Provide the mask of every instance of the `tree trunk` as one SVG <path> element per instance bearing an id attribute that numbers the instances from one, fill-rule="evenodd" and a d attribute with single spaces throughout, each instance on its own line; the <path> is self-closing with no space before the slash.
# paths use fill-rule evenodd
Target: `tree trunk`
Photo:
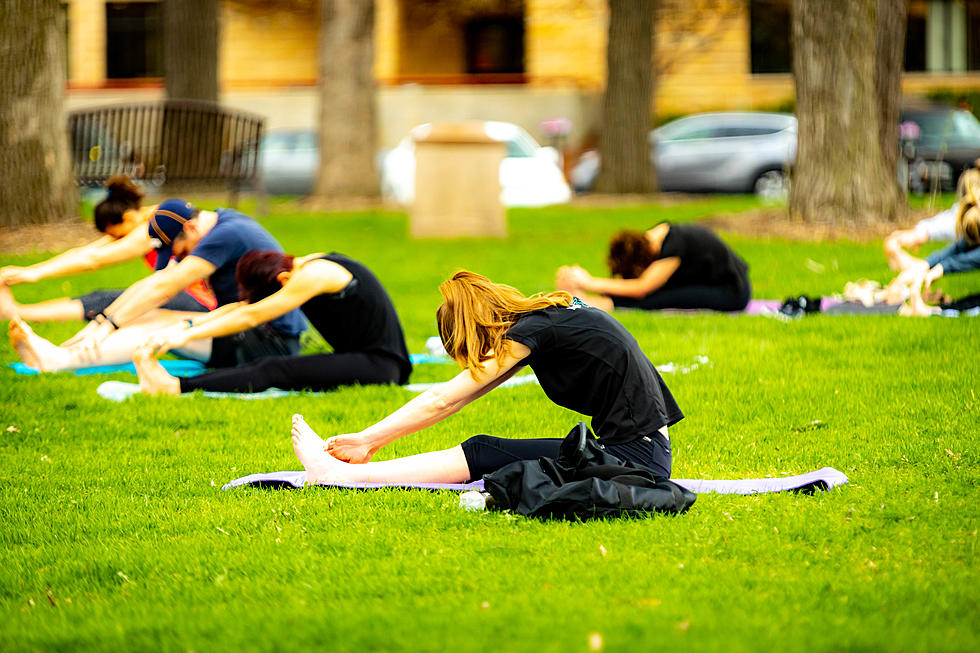
<path id="1" fill-rule="evenodd" d="M 901 81 L 905 43 L 908 4 L 906 0 L 878 0 L 877 11 L 877 68 L 876 75 L 877 95 L 881 119 L 879 127 L 879 139 L 886 167 L 890 170 L 898 170 L 899 156 L 899 134 L 898 127 L 900 119 Z M 898 192 L 904 192 L 898 186 Z"/>
<path id="2" fill-rule="evenodd" d="M 372 67 L 373 62 L 374 0 L 321 0 L 321 25 L 319 43 L 320 127 L 319 132 L 320 164 L 313 195 L 324 197 L 373 197 L 379 194 L 378 174 L 375 168 L 376 126 L 375 89 Z"/>
<path id="3" fill-rule="evenodd" d="M 218 94 L 219 0 L 164 0 L 164 69 L 167 99 L 191 99 L 218 102 Z"/>
<path id="4" fill-rule="evenodd" d="M 829 0 L 825 2 L 793 0 L 793 63 L 799 124 L 798 149 L 790 198 L 790 212 L 793 217 L 806 222 L 838 224 L 868 224 L 882 221 L 895 222 L 904 217 L 904 197 L 899 190 L 895 165 L 886 158 L 883 142 L 889 131 L 895 141 L 895 121 L 882 114 L 882 103 L 897 105 L 898 99 L 892 99 L 898 88 L 889 77 L 878 82 L 878 37 L 891 48 L 888 36 L 876 33 L 882 24 L 892 25 L 892 17 L 885 14 L 895 2 L 888 0 Z M 888 93 L 888 102 L 879 93 Z M 896 73 L 888 63 L 889 74 Z M 888 145 L 888 152 L 898 145 Z"/>
<path id="5" fill-rule="evenodd" d="M 0 187 L 0 226 L 9 226 L 44 223 L 76 216 L 76 189 L 71 169 L 66 119 L 63 108 L 63 92 L 65 85 L 65 56 L 64 27 L 61 4 L 58 0 L 7 0 L 0 14 L 0 169 L 4 172 Z"/>
<path id="6" fill-rule="evenodd" d="M 652 193 L 656 188 L 655 170 L 651 161 L 648 134 L 650 127 L 654 81 L 653 60 L 654 0 L 609 0 L 609 23 L 607 53 L 607 81 L 602 103 L 599 145 L 602 163 L 595 187 L 597 192 L 616 193 Z"/>

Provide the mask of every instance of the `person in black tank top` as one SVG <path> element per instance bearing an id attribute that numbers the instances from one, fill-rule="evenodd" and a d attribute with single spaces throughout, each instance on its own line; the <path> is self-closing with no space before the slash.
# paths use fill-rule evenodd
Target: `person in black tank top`
<path id="1" fill-rule="evenodd" d="M 176 394 L 200 389 L 223 392 L 260 392 L 269 388 L 288 390 L 308 389 L 322 391 L 353 384 L 403 384 L 408 380 L 412 367 L 398 316 L 388 294 L 374 274 L 363 264 L 340 254 L 314 254 L 298 259 L 274 250 L 252 250 L 241 258 L 236 271 L 242 302 L 212 313 L 202 320 L 185 321 L 184 327 L 153 337 L 137 354 L 135 360 L 142 390 L 151 394 Z M 334 350 L 329 354 L 266 357 L 253 362 L 192 377 L 178 378 L 170 376 L 157 361 L 155 355 L 196 339 L 225 337 L 254 332 L 253 328 L 298 307 L 311 324 Z"/>
<path id="2" fill-rule="evenodd" d="M 707 309 L 730 312 L 744 310 L 752 296 L 748 275 L 748 265 L 712 231 L 698 225 L 661 223 L 645 232 L 623 230 L 611 239 L 608 260 L 613 278 L 595 278 L 580 266 L 565 266 L 558 271 L 556 284 L 559 288 L 582 298 L 591 305 L 610 311 L 614 308 L 663 309 Z"/>
<path id="3" fill-rule="evenodd" d="M 561 292 L 527 297 L 512 287 L 494 283 L 476 273 L 460 271 L 439 287 L 445 300 L 436 313 L 440 335 L 447 352 L 464 369 L 458 376 L 422 394 L 362 432 L 321 439 L 298 414 L 293 416 L 292 438 L 295 452 L 307 471 L 307 482 L 461 482 L 477 479 L 514 461 L 558 457 L 561 438 L 512 439 L 478 435 L 451 449 L 373 463 L 372 456 L 387 443 L 441 421 L 510 378 L 526 365 L 535 371 L 545 394 L 559 405 L 591 416 L 593 430 L 606 450 L 630 464 L 646 467 L 665 478 L 670 476 L 671 454 L 667 428 L 684 418 L 666 385 L 632 336 L 612 317 Z"/>

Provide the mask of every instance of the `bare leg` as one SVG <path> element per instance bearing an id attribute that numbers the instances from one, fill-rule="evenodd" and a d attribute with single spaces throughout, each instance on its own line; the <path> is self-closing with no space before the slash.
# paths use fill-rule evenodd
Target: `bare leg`
<path id="1" fill-rule="evenodd" d="M 114 332 L 105 339 L 94 352 L 78 346 L 60 347 L 37 335 L 23 321 L 16 319 L 11 321 L 10 334 L 11 342 L 24 361 L 33 360 L 32 366 L 47 372 L 61 371 L 96 365 L 112 365 L 130 362 L 135 352 L 146 340 L 152 332 L 172 324 L 172 317 L 166 316 L 153 320 L 144 320 Z M 181 354 L 193 359 L 205 361 L 210 358 L 211 339 L 201 339 L 181 348 Z M 168 311 L 171 316 L 175 313 Z"/>
<path id="2" fill-rule="evenodd" d="M 470 472 L 461 447 L 457 446 L 451 449 L 420 454 L 388 461 L 372 462 L 361 464 L 350 464 L 334 458 L 325 451 L 325 443 L 306 423 L 301 415 L 293 415 L 292 440 L 295 453 L 306 470 L 308 483 L 313 484 L 323 482 L 369 482 L 386 483 L 431 482 L 457 483 L 469 480 Z"/>
<path id="3" fill-rule="evenodd" d="M 611 313 L 614 309 L 614 304 L 612 299 L 607 296 L 590 293 L 586 291 L 580 286 L 575 283 L 571 282 L 567 276 L 562 274 L 563 267 L 559 272 L 556 282 L 557 289 L 568 292 L 590 306 L 601 309 L 606 312 Z"/>
<path id="4" fill-rule="evenodd" d="M 152 395 L 175 395 L 180 394 L 180 384 L 178 379 L 168 373 L 154 356 L 150 352 L 140 348 L 134 356 L 134 361 L 137 371 L 141 392 Z"/>
<path id="5" fill-rule="evenodd" d="M 61 298 L 34 304 L 20 304 L 16 302 L 9 287 L 4 284 L 0 284 L 0 319 L 9 319 L 16 315 L 28 321 L 67 321 L 82 320 L 84 316 L 83 306 L 80 300 L 65 298 Z"/>

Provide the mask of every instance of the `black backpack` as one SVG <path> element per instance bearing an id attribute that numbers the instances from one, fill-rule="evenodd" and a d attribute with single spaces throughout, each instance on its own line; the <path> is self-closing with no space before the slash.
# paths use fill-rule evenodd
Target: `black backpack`
<path id="1" fill-rule="evenodd" d="M 557 460 L 546 458 L 511 463 L 490 474 L 484 475 L 485 488 L 493 500 L 486 503 L 490 509 L 509 510 L 525 516 L 562 519 L 573 521 L 625 515 L 640 517 L 659 512 L 676 514 L 685 512 L 696 500 L 695 494 L 646 468 L 631 466 L 607 452 L 594 438 L 586 425 L 580 421 L 563 440 Z"/>

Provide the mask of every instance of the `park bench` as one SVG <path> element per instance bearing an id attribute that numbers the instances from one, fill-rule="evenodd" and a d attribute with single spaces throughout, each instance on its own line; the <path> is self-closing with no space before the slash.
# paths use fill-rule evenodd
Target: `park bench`
<path id="1" fill-rule="evenodd" d="M 256 115 L 230 110 L 214 103 L 188 100 L 167 100 L 161 102 L 115 105 L 76 110 L 69 113 L 68 120 L 73 171 L 79 185 L 90 186 L 103 185 L 112 175 L 127 174 L 133 179 L 158 188 L 193 188 L 210 190 L 229 189 L 231 206 L 236 205 L 239 191 L 246 188 L 255 188 L 261 193 L 259 178 L 259 148 L 265 119 Z"/>

